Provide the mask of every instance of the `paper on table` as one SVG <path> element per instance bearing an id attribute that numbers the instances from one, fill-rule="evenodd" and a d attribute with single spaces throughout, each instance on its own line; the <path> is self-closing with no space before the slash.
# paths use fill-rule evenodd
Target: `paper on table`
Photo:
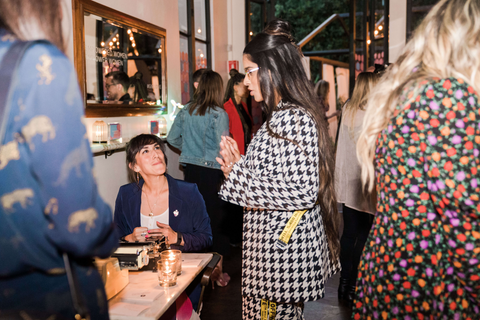
<path id="1" fill-rule="evenodd" d="M 122 301 L 139 302 L 151 303 L 152 302 L 158 298 L 163 294 L 163 290 L 139 289 L 129 289 L 128 286 L 122 292 L 120 297 Z"/>
<path id="2" fill-rule="evenodd" d="M 182 268 L 185 267 L 198 267 L 202 261 L 202 259 L 190 259 L 186 260 L 183 260 L 182 263 Z"/>
<path id="3" fill-rule="evenodd" d="M 113 314 L 125 316 L 138 316 L 140 313 L 149 308 L 149 306 L 133 304 L 131 303 L 119 302 L 109 307 L 109 314 Z"/>

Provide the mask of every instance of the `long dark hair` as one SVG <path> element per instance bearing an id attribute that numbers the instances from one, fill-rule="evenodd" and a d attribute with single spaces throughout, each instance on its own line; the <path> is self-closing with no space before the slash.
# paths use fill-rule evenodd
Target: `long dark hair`
<path id="1" fill-rule="evenodd" d="M 234 86 L 239 84 L 240 83 L 244 81 L 245 75 L 237 72 L 229 79 L 225 93 L 224 99 L 224 103 L 231 99 L 233 99 L 232 100 L 235 106 L 237 104 L 235 98 Z"/>
<path id="2" fill-rule="evenodd" d="M 136 72 L 134 76 L 130 77 L 129 82 L 129 87 L 134 87 L 135 92 L 133 97 L 130 98 L 132 98 L 134 102 L 138 102 L 140 100 L 147 101 L 148 97 L 148 91 L 147 86 L 143 80 L 143 74 L 140 72 Z"/>
<path id="3" fill-rule="evenodd" d="M 157 143 L 162 151 L 164 155 L 165 165 L 169 164 L 168 163 L 166 153 L 165 155 L 166 148 L 165 144 L 162 139 L 157 136 L 150 134 L 140 134 L 131 139 L 128 143 L 126 147 L 126 162 L 127 166 L 128 178 L 130 182 L 139 182 L 136 178 L 136 173 L 130 168 L 130 164 L 133 168 L 136 164 L 136 155 L 141 151 L 144 146 L 153 144 Z"/>
<path id="4" fill-rule="evenodd" d="M 195 110 L 197 115 L 204 116 L 207 111 L 211 108 L 219 108 L 223 109 L 222 97 L 223 95 L 223 81 L 221 77 L 217 72 L 210 70 L 205 70 L 200 78 L 199 85 L 195 93 L 194 100 L 190 107 L 188 111 L 191 116 Z"/>
<path id="5" fill-rule="evenodd" d="M 62 11 L 61 0 L 0 0 L 0 27 L 5 29 L 21 40 L 28 40 L 45 39 L 51 42 L 63 52 L 65 52 L 65 43 L 62 30 Z"/>
<path id="6" fill-rule="evenodd" d="M 319 178 L 318 201 L 322 210 L 322 216 L 329 245 L 331 258 L 336 260 L 339 255 L 340 244 L 339 239 L 339 227 L 341 219 L 338 213 L 334 185 L 334 156 L 332 143 L 329 137 L 324 115 L 318 107 L 319 101 L 312 84 L 306 76 L 301 60 L 302 56 L 290 33 L 291 27 L 288 22 L 277 19 L 270 22 L 265 30 L 254 37 L 250 43 L 246 46 L 243 53 L 253 62 L 257 64 L 260 68 L 257 73 L 260 90 L 264 100 L 267 118 L 266 123 L 267 132 L 275 138 L 287 139 L 272 131 L 270 124 L 273 111 L 277 109 L 276 97 L 280 96 L 282 101 L 291 103 L 291 108 L 298 108 L 302 109 L 313 118 L 317 128 L 319 153 L 318 165 L 320 178 Z M 296 141 L 291 142 L 298 145 Z"/>

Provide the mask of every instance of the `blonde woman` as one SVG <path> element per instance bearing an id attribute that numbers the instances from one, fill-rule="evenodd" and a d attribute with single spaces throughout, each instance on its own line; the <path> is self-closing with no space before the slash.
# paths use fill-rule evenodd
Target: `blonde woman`
<path id="1" fill-rule="evenodd" d="M 345 300 L 352 301 L 355 290 L 355 282 L 360 258 L 369 232 L 372 225 L 376 202 L 375 192 L 365 192 L 361 182 L 361 166 L 352 151 L 356 149 L 356 143 L 361 130 L 365 112 L 365 107 L 370 91 L 378 81 L 379 75 L 372 73 L 363 72 L 358 75 L 351 100 L 346 103 L 343 112 L 336 156 L 336 165 L 335 172 L 337 201 L 343 205 L 343 213 L 344 227 L 341 242 L 341 249 L 340 260 L 342 267 L 340 283 L 338 291 L 338 297 Z"/>
<path id="2" fill-rule="evenodd" d="M 389 319 L 479 319 L 480 291 L 479 249 L 480 245 L 479 157 L 480 142 L 478 94 L 480 87 L 480 2 L 476 0 L 441 0 L 429 13 L 398 60 L 386 73 L 368 101 L 364 126 L 357 145 L 357 150 L 362 166 L 362 177 L 370 191 L 376 183 L 378 198 L 376 218 L 365 248 L 359 270 L 353 315 L 354 319 L 378 318 Z"/>

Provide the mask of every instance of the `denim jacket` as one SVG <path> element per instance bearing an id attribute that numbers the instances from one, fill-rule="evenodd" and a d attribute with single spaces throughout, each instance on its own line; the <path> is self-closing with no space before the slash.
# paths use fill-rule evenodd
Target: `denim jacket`
<path id="1" fill-rule="evenodd" d="M 191 116 L 187 110 L 193 105 L 189 104 L 178 113 L 167 137 L 167 142 L 171 145 L 181 150 L 180 163 L 197 165 L 210 168 L 221 169 L 215 158 L 219 156 L 221 135 L 229 135 L 229 121 L 227 113 L 220 107 L 211 108 L 202 116 L 196 115 L 195 110 Z"/>

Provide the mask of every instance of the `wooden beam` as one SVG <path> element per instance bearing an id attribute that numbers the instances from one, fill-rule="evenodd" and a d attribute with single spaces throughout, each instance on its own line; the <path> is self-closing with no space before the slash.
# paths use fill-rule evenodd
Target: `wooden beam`
<path id="1" fill-rule="evenodd" d="M 319 33 L 323 30 L 331 23 L 336 20 L 340 20 L 342 26 L 346 34 L 349 35 L 349 33 L 345 24 L 342 18 L 337 14 L 334 14 L 331 16 L 320 25 L 308 35 L 297 44 L 301 48 L 305 45 L 311 40 Z"/>
<path id="2" fill-rule="evenodd" d="M 312 60 L 319 61 L 323 63 L 329 64 L 334 66 L 346 68 L 349 68 L 349 64 L 345 62 L 342 62 L 325 58 L 321 57 L 310 56 L 312 57 L 308 57 Z"/>

